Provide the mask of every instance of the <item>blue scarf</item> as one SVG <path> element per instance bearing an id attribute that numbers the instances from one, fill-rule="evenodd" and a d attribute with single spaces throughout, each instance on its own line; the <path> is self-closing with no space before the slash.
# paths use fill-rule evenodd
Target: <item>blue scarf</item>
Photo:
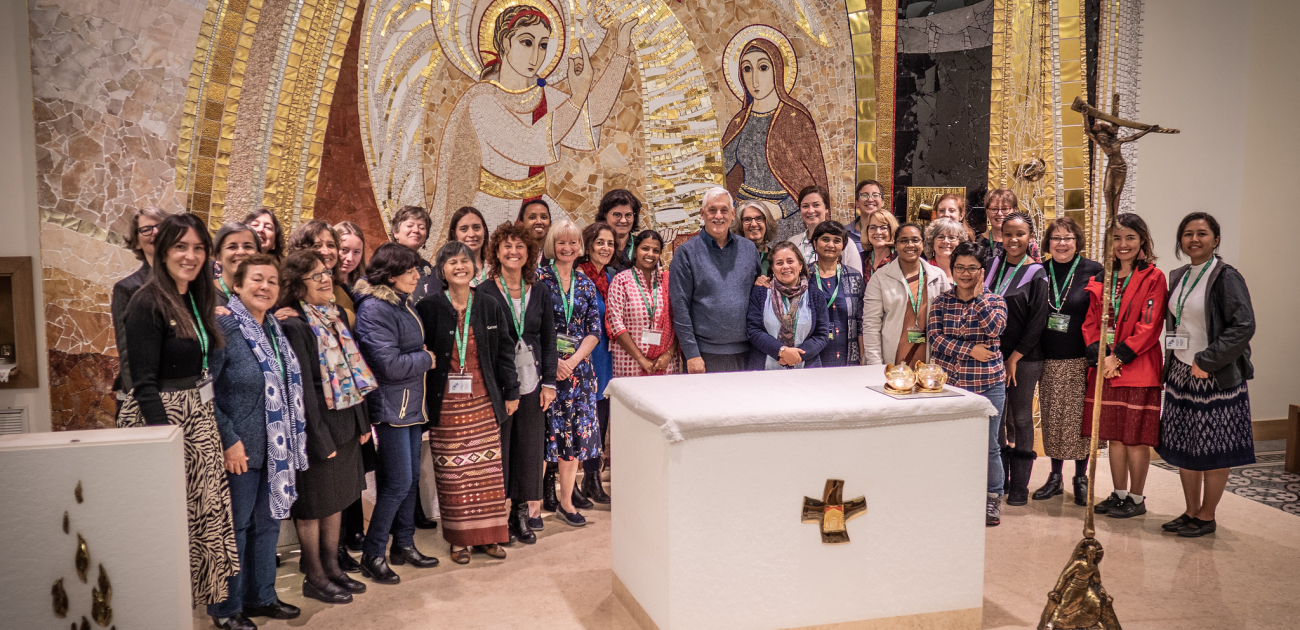
<path id="1" fill-rule="evenodd" d="M 261 367 L 265 382 L 265 412 L 267 436 L 267 476 L 270 489 L 270 506 L 275 519 L 288 519 L 291 506 L 297 498 L 295 486 L 296 471 L 308 469 L 303 401 L 303 386 L 298 362 L 278 322 L 270 312 L 266 315 L 280 352 L 278 357 L 263 327 L 256 322 L 237 296 L 231 296 L 228 308 L 238 323 L 243 337 L 250 346 Z M 282 373 L 279 359 L 286 364 Z M 283 375 L 287 371 L 287 386 Z"/>

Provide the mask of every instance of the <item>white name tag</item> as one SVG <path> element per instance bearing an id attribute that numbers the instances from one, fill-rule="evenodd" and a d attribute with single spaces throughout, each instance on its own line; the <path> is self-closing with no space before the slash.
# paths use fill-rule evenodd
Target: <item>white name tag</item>
<path id="1" fill-rule="evenodd" d="M 660 344 L 662 339 L 662 331 L 655 329 L 647 329 L 641 333 L 641 339 L 644 344 L 652 346 L 656 346 Z"/>
<path id="2" fill-rule="evenodd" d="M 213 379 L 209 376 L 205 375 L 197 381 L 197 387 L 200 393 L 201 403 L 207 403 L 213 400 L 214 396 L 214 392 Z"/>
<path id="3" fill-rule="evenodd" d="M 472 376 L 468 375 L 451 375 L 448 380 L 448 392 L 452 394 L 472 394 Z"/>
<path id="4" fill-rule="evenodd" d="M 1189 336 L 1185 333 L 1173 333 L 1165 336 L 1165 348 L 1168 350 L 1186 350 L 1189 346 Z"/>

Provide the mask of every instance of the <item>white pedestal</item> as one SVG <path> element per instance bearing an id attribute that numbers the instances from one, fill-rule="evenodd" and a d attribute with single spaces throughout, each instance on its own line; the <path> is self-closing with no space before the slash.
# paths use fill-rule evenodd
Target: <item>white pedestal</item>
<path id="1" fill-rule="evenodd" d="M 980 395 L 899 402 L 865 388 L 884 383 L 881 366 L 619 379 L 612 386 L 612 451 L 617 457 L 612 523 L 614 591 L 643 626 L 671 630 L 690 628 L 764 630 L 796 628 L 980 628 L 982 605 L 988 417 L 995 409 Z M 866 495 L 867 513 L 847 523 L 850 544 L 824 545 L 817 525 L 800 522 L 802 497 L 820 498 L 827 478 L 845 479 L 844 499 Z"/>
<path id="2" fill-rule="evenodd" d="M 124 629 L 175 629 L 192 627 L 182 432 L 177 426 L 27 434 L 0 438 L 0 527 L 5 543 L 0 558 L 0 628 L 64 628 L 85 616 L 94 628 L 91 593 L 102 565 L 112 585 L 112 626 Z M 70 602 L 66 619 L 58 619 L 53 612 L 51 587 L 61 577 Z M 86 584 L 79 580 L 75 564 L 78 533 L 86 540 L 90 558 Z M 84 502 L 77 503 L 73 492 L 80 481 Z M 69 533 L 62 532 L 63 512 L 69 513 Z"/>

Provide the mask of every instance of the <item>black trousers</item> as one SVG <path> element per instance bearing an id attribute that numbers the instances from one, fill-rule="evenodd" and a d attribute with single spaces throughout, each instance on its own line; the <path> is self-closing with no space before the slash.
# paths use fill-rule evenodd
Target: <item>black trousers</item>
<path id="1" fill-rule="evenodd" d="M 746 371 L 748 367 L 749 352 L 745 352 L 736 354 L 713 354 L 700 352 L 700 357 L 704 359 L 707 373 L 724 372 L 733 372 Z"/>
<path id="2" fill-rule="evenodd" d="M 541 384 L 531 393 L 521 396 L 519 409 L 499 427 L 503 460 L 503 475 L 506 481 L 506 496 L 514 502 L 542 501 L 542 474 L 546 444 L 545 440 L 546 420 L 545 411 L 540 405 Z"/>

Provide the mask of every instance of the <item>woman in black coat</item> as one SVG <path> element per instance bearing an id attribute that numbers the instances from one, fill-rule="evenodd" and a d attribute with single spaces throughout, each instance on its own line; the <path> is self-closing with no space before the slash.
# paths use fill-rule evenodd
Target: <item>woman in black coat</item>
<path id="1" fill-rule="evenodd" d="M 359 498 L 365 486 L 361 447 L 371 437 L 363 396 L 375 388 L 375 378 L 360 354 L 344 312 L 333 303 L 334 287 L 332 276 L 319 252 L 299 249 L 290 253 L 281 268 L 280 307 L 291 309 L 295 313 L 280 324 L 299 360 L 303 379 L 303 401 L 306 420 L 309 468 L 299 474 L 299 497 L 292 510 L 302 551 L 303 595 L 327 603 L 349 603 L 353 593 L 365 593 L 366 585 L 348 577 L 340 566 L 338 554 L 342 511 Z"/>
<path id="2" fill-rule="evenodd" d="M 435 268 L 448 290 L 430 295 L 415 305 L 425 332 L 425 344 L 435 355 L 435 367 L 426 374 L 426 404 L 431 427 L 430 436 L 444 537 L 451 544 L 452 560 L 460 565 L 469 562 L 471 547 L 499 559 L 506 555 L 500 544 L 509 541 L 506 500 L 499 427 L 519 406 L 518 382 L 514 366 L 514 346 L 507 332 L 508 321 L 498 301 L 484 297 L 477 299 L 469 285 L 478 273 L 473 252 L 463 242 L 449 242 L 438 251 Z"/>
<path id="3" fill-rule="evenodd" d="M 489 280 L 478 287 L 477 294 L 496 298 L 506 314 L 520 392 L 520 408 L 500 427 L 505 466 L 507 494 L 513 505 L 510 521 L 511 533 L 527 545 L 537 542 L 534 530 L 541 531 L 544 488 L 549 489 L 549 501 L 556 502 L 554 473 L 549 473 L 545 484 L 543 474 L 546 432 L 546 410 L 556 396 L 556 375 L 558 360 L 552 300 L 549 291 L 534 291 L 537 261 L 541 254 L 541 246 L 522 222 L 506 222 L 497 227 L 484 254 L 490 269 Z"/>

